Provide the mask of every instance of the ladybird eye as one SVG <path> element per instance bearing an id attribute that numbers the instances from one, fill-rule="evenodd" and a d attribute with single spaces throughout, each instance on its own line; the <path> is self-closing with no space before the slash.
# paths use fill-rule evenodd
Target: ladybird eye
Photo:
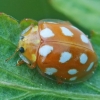
<path id="1" fill-rule="evenodd" d="M 19 50 L 21 53 L 24 53 L 25 51 L 23 47 L 20 47 Z"/>

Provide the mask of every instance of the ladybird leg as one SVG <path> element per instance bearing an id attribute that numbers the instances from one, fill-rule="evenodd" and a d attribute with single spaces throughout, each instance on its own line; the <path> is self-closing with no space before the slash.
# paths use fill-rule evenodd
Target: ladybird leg
<path id="1" fill-rule="evenodd" d="M 18 60 L 16 65 L 19 66 L 25 63 L 23 60 L 20 59 Z"/>
<path id="2" fill-rule="evenodd" d="M 28 67 L 32 69 L 36 67 L 36 64 L 35 63 L 31 64 L 32 63 L 28 64 L 22 60 L 20 59 L 18 60 L 16 65 L 19 66 L 25 63 L 25 65 L 26 63 Z"/>
<path id="3" fill-rule="evenodd" d="M 36 65 L 35 63 L 31 64 L 27 64 L 29 68 L 33 69 L 34 67 L 35 69 Z"/>

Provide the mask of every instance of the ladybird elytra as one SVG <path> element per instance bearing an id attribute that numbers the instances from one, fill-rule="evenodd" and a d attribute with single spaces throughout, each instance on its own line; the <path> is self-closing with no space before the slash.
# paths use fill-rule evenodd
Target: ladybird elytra
<path id="1" fill-rule="evenodd" d="M 35 68 L 37 64 L 38 66 L 38 68 L 43 75 L 51 79 L 55 80 L 55 81 L 59 79 L 60 80 L 63 82 L 70 83 L 76 83 L 81 82 L 86 80 L 91 76 L 95 69 L 97 64 L 97 57 L 90 42 L 88 38 L 84 33 L 74 26 L 68 22 L 59 20 L 46 20 L 48 19 L 39 21 L 38 25 L 37 26 L 33 26 L 31 25 L 22 32 L 21 37 L 22 37 L 19 41 L 19 46 L 18 44 L 19 52 L 21 47 L 22 48 L 24 49 L 24 52 L 20 53 L 20 56 L 23 61 L 29 64 L 31 64 L 31 67 Z"/>

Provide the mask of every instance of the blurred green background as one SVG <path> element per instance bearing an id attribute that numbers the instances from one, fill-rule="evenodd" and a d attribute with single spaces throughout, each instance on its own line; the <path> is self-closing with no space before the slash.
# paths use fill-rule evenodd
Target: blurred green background
<path id="1" fill-rule="evenodd" d="M 22 20 L 24 18 L 31 18 L 37 20 L 39 20 L 47 18 L 61 19 L 66 20 L 66 17 L 62 14 L 55 10 L 50 4 L 50 0 L 0 0 L 0 12 L 3 12 L 14 17 L 14 18 L 18 20 Z"/>
<path id="2" fill-rule="evenodd" d="M 83 31 L 88 34 L 88 30 L 86 29 L 85 29 L 76 23 L 71 19 L 67 17 L 62 13 L 61 13 L 53 8 L 50 2 L 50 0 L 0 0 L 0 12 L 3 12 L 13 17 L 19 21 L 19 23 L 22 19 L 27 18 L 31 18 L 38 21 L 38 20 L 45 19 L 56 19 L 67 20 L 71 22 L 73 24 L 78 27 Z"/>

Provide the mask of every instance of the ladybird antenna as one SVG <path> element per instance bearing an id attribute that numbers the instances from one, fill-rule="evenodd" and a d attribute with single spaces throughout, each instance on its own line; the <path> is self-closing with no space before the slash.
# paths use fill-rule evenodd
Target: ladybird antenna
<path id="1" fill-rule="evenodd" d="M 16 49 L 16 50 L 10 57 L 5 60 L 6 61 L 8 61 L 15 56 L 15 55 L 18 51 L 18 49 Z"/>

